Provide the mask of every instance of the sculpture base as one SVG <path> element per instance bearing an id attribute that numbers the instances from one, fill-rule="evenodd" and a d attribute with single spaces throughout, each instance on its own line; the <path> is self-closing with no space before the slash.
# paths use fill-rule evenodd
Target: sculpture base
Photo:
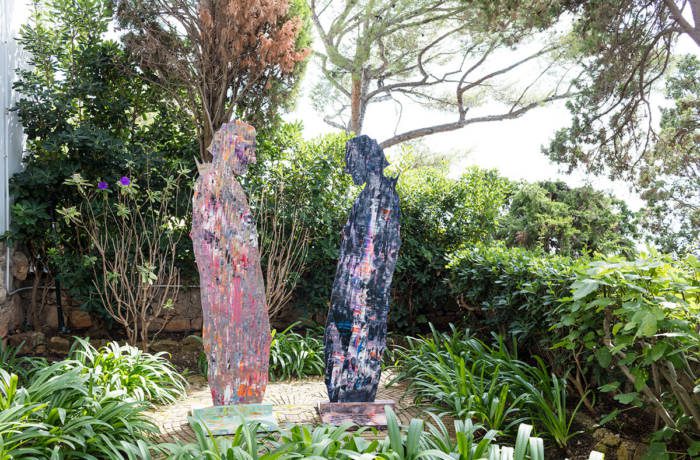
<path id="1" fill-rule="evenodd" d="M 322 423 L 334 425 L 338 426 L 344 423 L 350 422 L 357 426 L 386 427 L 387 421 L 385 410 L 385 406 L 389 406 L 393 409 L 396 401 L 390 400 L 377 400 L 373 402 L 354 402 L 332 403 L 319 403 L 318 410 Z"/>
<path id="2" fill-rule="evenodd" d="M 276 420 L 272 410 L 273 406 L 270 404 L 238 404 L 240 405 L 220 406 L 215 406 L 199 408 L 192 408 L 191 413 L 192 419 L 190 423 L 201 423 L 214 435 L 223 435 L 234 434 L 239 426 L 244 423 L 259 422 L 262 429 L 273 430 L 277 428 Z"/>

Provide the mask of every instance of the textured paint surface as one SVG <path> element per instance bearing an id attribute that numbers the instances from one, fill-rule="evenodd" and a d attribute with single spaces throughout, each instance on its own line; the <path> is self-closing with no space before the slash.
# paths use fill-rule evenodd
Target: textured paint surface
<path id="1" fill-rule="evenodd" d="M 213 156 L 213 164 L 202 166 L 195 187 L 193 202 L 193 218 L 191 235 L 200 278 L 203 319 L 203 341 L 209 364 L 208 378 L 214 405 L 258 403 L 262 401 L 268 379 L 270 332 L 258 246 L 258 237 L 246 196 L 235 176 L 246 172 L 248 163 L 255 162 L 255 129 L 251 126 L 237 120 L 224 125 L 216 133 L 209 149 Z"/>
<path id="2" fill-rule="evenodd" d="M 386 178 L 382 172 L 388 164 L 383 152 L 375 140 L 363 135 L 349 140 L 346 146 L 346 172 L 352 175 L 355 185 L 367 184 L 353 205 L 348 221 L 343 230 L 339 257 L 325 333 L 325 359 L 326 365 L 325 380 L 331 402 L 374 402 L 381 371 L 381 359 L 386 346 L 387 319 L 389 308 L 390 287 L 400 245 L 400 211 L 395 179 Z"/>
<path id="3" fill-rule="evenodd" d="M 372 402 L 321 403 L 318 407 L 319 415 L 323 424 L 329 424 L 339 426 L 349 422 L 357 426 L 365 426 L 386 427 L 387 421 L 385 407 L 389 406 L 393 409 L 395 405 L 395 401 L 391 400 L 381 400 Z"/>
<path id="4" fill-rule="evenodd" d="M 277 425 L 271 404 L 245 404 L 239 405 L 217 406 L 192 409 L 192 417 L 191 424 L 196 423 L 202 423 L 212 435 L 222 435 L 235 434 L 239 426 L 244 423 L 258 422 L 263 429 L 275 429 Z"/>

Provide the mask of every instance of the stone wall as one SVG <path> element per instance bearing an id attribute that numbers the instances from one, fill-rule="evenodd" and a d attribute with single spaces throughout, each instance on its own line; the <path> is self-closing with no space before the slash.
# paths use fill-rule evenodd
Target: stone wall
<path id="1" fill-rule="evenodd" d="M 167 320 L 154 320 L 151 326 L 151 330 L 157 330 L 163 327 L 163 332 L 180 333 L 188 333 L 201 331 L 202 325 L 202 315 L 199 288 L 181 289 L 173 308 L 169 313 Z M 104 332 L 104 321 L 99 315 L 81 310 L 78 304 L 63 292 L 61 300 L 66 326 L 74 333 L 93 331 Z M 31 289 L 26 289 L 14 294 L 10 302 L 14 308 L 7 309 L 8 320 L 4 320 L 3 314 L 6 310 L 0 307 L 0 337 L 4 337 L 23 322 L 31 307 Z M 58 321 L 55 291 L 39 289 L 38 298 L 38 303 L 43 305 L 40 316 L 45 322 L 44 327 L 53 330 L 58 329 Z M 3 328 L 3 323 L 9 324 Z"/>
<path id="2" fill-rule="evenodd" d="M 6 273 L 5 273 L 7 261 L 6 259 L 7 255 L 6 247 L 4 243 L 0 243 L 0 340 L 3 339 L 20 327 L 23 320 L 21 306 L 19 300 L 13 296 L 8 296 L 8 286 L 5 286 L 6 282 Z M 11 271 L 16 267 L 14 254 L 11 263 Z"/>

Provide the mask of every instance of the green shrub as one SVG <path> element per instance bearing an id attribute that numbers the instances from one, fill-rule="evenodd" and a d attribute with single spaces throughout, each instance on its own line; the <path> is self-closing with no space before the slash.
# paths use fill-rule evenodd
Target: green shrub
<path id="1" fill-rule="evenodd" d="M 41 362 L 45 363 L 45 359 L 36 357 L 18 356 L 24 343 L 23 341 L 17 348 L 3 343 L 0 339 L 0 368 L 10 373 L 18 375 L 23 382 L 32 368 L 37 366 Z"/>
<path id="2" fill-rule="evenodd" d="M 102 305 L 94 290 L 90 256 L 85 238 L 70 225 L 51 226 L 52 209 L 73 206 L 82 201 L 75 188 L 65 185 L 64 181 L 77 172 L 94 184 L 100 179 L 114 184 L 126 170 L 132 179 L 139 180 L 156 171 L 165 176 L 183 163 L 194 170 L 193 156 L 197 151 L 195 131 L 188 115 L 163 91 L 143 78 L 134 61 L 116 41 L 106 39 L 114 7 L 112 0 L 77 1 L 55 0 L 40 0 L 31 3 L 35 10 L 20 32 L 19 41 L 33 65 L 20 70 L 18 81 L 13 85 L 19 97 L 16 109 L 27 139 L 23 170 L 10 179 L 10 189 L 13 199 L 9 237 L 29 257 L 35 276 L 58 275 L 65 290 L 87 310 L 103 313 Z M 178 252 L 180 265 L 193 267 L 191 244 L 187 238 Z M 42 320 L 38 308 L 31 308 L 30 319 L 36 328 Z M 163 181 L 151 181 L 149 188 L 155 192 L 164 186 Z"/>
<path id="3" fill-rule="evenodd" d="M 545 356 L 550 367 L 557 370 L 558 378 L 565 378 L 591 412 L 597 411 L 592 401 L 607 392 L 620 405 L 602 419 L 603 423 L 612 419 L 629 405 L 636 406 L 661 420 L 666 427 L 655 436 L 661 441 L 682 438 L 689 447 L 689 453 L 700 452 L 700 402 L 697 391 L 700 374 L 700 314 L 700 263 L 692 256 L 680 261 L 660 254 L 640 254 L 633 261 L 617 256 L 572 260 L 566 257 L 547 255 L 521 249 L 508 249 L 499 245 L 460 249 L 450 256 L 450 287 L 465 310 L 469 323 L 480 325 L 478 332 L 497 331 L 515 338 L 519 349 Z M 546 429 L 559 444 L 565 443 L 568 417 L 553 416 L 563 404 L 564 390 L 557 390 L 548 373 L 532 376 L 528 382 L 551 380 L 550 409 L 543 405 L 540 416 L 545 424 L 556 421 L 556 427 Z M 594 399 L 587 397 L 592 390 L 596 390 Z"/>
<path id="4" fill-rule="evenodd" d="M 700 264 L 693 256 L 681 261 L 656 254 L 641 254 L 638 259 L 630 261 L 617 257 L 611 257 L 593 262 L 579 270 L 571 287 L 571 295 L 564 298 L 555 312 L 559 320 L 554 324 L 563 338 L 553 346 L 566 349 L 574 359 L 579 373 L 586 376 L 603 392 L 611 393 L 620 404 L 638 406 L 655 414 L 665 424 L 666 429 L 680 435 L 696 450 L 700 444 L 700 401 L 698 397 L 700 374 Z"/>
<path id="5" fill-rule="evenodd" d="M 445 281 L 446 256 L 461 244 L 491 240 L 496 232 L 498 220 L 510 189 L 510 182 L 492 170 L 469 169 L 459 178 L 450 178 L 448 168 L 441 166 L 424 166 L 417 169 L 408 169 L 399 176 L 397 188 L 401 202 L 402 245 L 393 282 L 390 322 L 392 328 L 405 332 L 427 328 L 427 318 L 445 310 L 458 311 Z M 271 190 L 283 190 L 283 201 L 290 208 L 279 211 L 287 218 L 294 216 L 309 232 L 309 243 L 305 269 L 295 290 L 292 305 L 302 316 L 322 323 L 326 315 L 337 263 L 340 234 L 359 188 L 353 185 L 351 177 L 344 173 L 345 144 L 348 138 L 345 134 L 328 135 L 309 141 L 303 140 L 300 124 L 286 124 L 274 132 L 261 134 L 258 146 L 258 163 L 252 166 L 242 183 L 251 197 L 251 206 L 256 207 L 255 198 Z"/>
<path id="6" fill-rule="evenodd" d="M 308 328 L 304 336 L 291 330 L 300 323 L 296 322 L 279 332 L 273 329 L 270 350 L 269 376 L 272 381 L 298 379 L 323 375 L 325 370 L 322 338 L 323 332 L 317 328 Z M 198 357 L 197 363 L 199 371 L 203 376 L 207 376 L 208 368 L 208 362 L 205 353 L 201 352 Z M 200 337 L 194 336 L 200 341 Z"/>
<path id="7" fill-rule="evenodd" d="M 489 346 L 468 333 L 454 328 L 451 333 L 441 333 L 433 328 L 430 336 L 408 339 L 408 346 L 396 348 L 393 356 L 397 364 L 397 374 L 394 380 L 407 381 L 417 403 L 425 403 L 434 410 L 447 413 L 457 418 L 470 418 L 491 431 L 514 436 L 516 427 L 523 422 L 531 424 L 560 447 L 565 448 L 569 439 L 575 435 L 572 431 L 572 421 L 578 407 L 570 412 L 566 405 L 566 381 L 551 375 L 542 361 L 537 358 L 538 366 L 533 366 L 517 359 L 499 338 L 495 346 Z"/>
<path id="8" fill-rule="evenodd" d="M 146 353 L 135 347 L 111 342 L 97 349 L 84 339 L 76 338 L 73 346 L 66 360 L 62 361 L 60 367 L 65 370 L 77 370 L 83 375 L 87 375 L 91 384 L 100 386 L 109 392 L 123 392 L 127 398 L 142 401 L 148 401 L 158 404 L 171 404 L 186 394 L 187 382 L 167 359 L 167 353 L 163 352 L 154 354 Z"/>
<path id="9" fill-rule="evenodd" d="M 272 341 L 270 347 L 270 363 L 269 372 L 272 380 L 289 380 L 293 378 L 304 378 L 323 375 L 325 369 L 322 336 L 322 331 L 307 328 L 306 334 L 302 335 L 291 330 L 299 323 L 294 323 L 281 332 L 272 331 Z"/>
<path id="10" fill-rule="evenodd" d="M 391 409 L 387 407 L 387 436 L 383 439 L 370 440 L 362 437 L 363 428 L 353 433 L 348 425 L 336 427 L 328 426 L 311 427 L 296 425 L 282 431 L 265 435 L 260 433 L 256 424 L 245 424 L 239 427 L 234 436 L 227 438 L 215 438 L 207 433 L 204 427 L 198 424 L 194 427 L 196 442 L 188 444 L 167 444 L 162 446 L 168 458 L 179 460 L 201 459 L 210 460 L 238 459 L 279 460 L 309 458 L 347 460 L 356 459 L 417 460 L 423 458 L 429 459 L 510 460 L 544 460 L 544 448 L 541 439 L 530 436 L 531 427 L 523 424 L 519 428 L 514 448 L 495 444 L 498 434 L 468 420 L 455 422 L 455 436 L 451 435 L 439 418 L 435 417 L 433 424 L 428 424 L 427 431 L 422 420 L 414 419 L 405 430 L 401 429 L 397 417 Z"/>
<path id="11" fill-rule="evenodd" d="M 0 369 L 0 457 L 5 458 L 34 458 L 69 459 L 88 458 L 109 459 L 142 458 L 141 453 L 150 449 L 149 436 L 158 431 L 156 427 L 144 413 L 150 407 L 146 402 L 126 398 L 123 391 L 110 391 L 91 382 L 89 376 L 80 373 L 77 369 L 65 370 L 60 362 L 52 365 L 39 368 L 32 374 L 31 383 L 24 387 L 19 387 L 17 376 Z"/>
<path id="12" fill-rule="evenodd" d="M 506 248 L 503 244 L 486 245 L 481 244 L 462 248 L 449 255 L 448 274 L 452 295 L 456 297 L 466 316 L 465 323 L 475 325 L 474 330 L 486 336 L 492 331 L 516 339 L 519 348 L 544 351 L 551 346 L 551 332 L 547 329 L 557 321 L 554 311 L 559 304 L 559 299 L 568 295 L 570 285 L 573 280 L 575 265 L 585 263 L 585 259 L 575 261 L 567 257 L 548 255 L 519 248 Z"/>
<path id="13" fill-rule="evenodd" d="M 151 439 L 157 428 L 144 412 L 152 408 L 151 403 L 171 403 L 185 393 L 186 381 L 164 357 L 163 352 L 155 355 L 141 352 L 137 348 L 112 342 L 97 350 L 86 340 L 77 338 L 67 359 L 50 364 L 45 359 L 25 358 L 21 366 L 26 373 L 23 379 L 0 368 L 0 458 L 103 459 L 150 459 L 152 452 L 158 452 Z"/>
<path id="14" fill-rule="evenodd" d="M 598 253 L 632 254 L 634 250 L 634 238 L 637 234 L 634 216 L 624 201 L 616 198 L 608 192 L 599 191 L 588 185 L 580 187 L 572 188 L 561 181 L 547 181 L 536 183 L 521 182 L 516 188 L 508 203 L 508 211 L 500 223 L 498 235 L 507 245 L 542 251 L 546 253 L 573 256 Z"/>

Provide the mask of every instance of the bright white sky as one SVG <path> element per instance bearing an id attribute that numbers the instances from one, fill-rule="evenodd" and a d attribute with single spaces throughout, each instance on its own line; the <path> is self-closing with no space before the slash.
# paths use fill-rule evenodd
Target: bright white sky
<path id="1" fill-rule="evenodd" d="M 451 161 L 451 174 L 458 175 L 466 166 L 475 165 L 486 168 L 494 168 L 509 179 L 534 181 L 561 179 L 573 186 L 589 184 L 601 190 L 606 190 L 625 200 L 635 211 L 644 204 L 630 189 L 629 183 L 613 182 L 604 177 L 596 177 L 577 172 L 567 176 L 564 168 L 550 162 L 541 151 L 541 147 L 548 144 L 557 129 L 567 126 L 571 116 L 562 101 L 532 110 L 519 119 L 471 125 L 457 131 L 437 134 L 423 138 L 423 143 L 431 151 L 442 154 L 449 154 Z M 284 118 L 288 120 L 302 120 L 304 125 L 304 136 L 308 138 L 335 131 L 311 105 L 310 92 L 320 75 L 317 66 L 312 63 L 309 67 L 295 111 Z M 392 103 L 380 103 L 369 107 L 364 133 L 381 140 L 393 135 L 395 115 Z M 431 124 L 452 121 L 456 118 L 456 114 L 441 114 L 424 110 L 419 107 L 404 105 L 403 125 L 418 126 L 428 117 Z M 684 36 L 677 48 L 677 53 L 694 53 L 700 55 L 700 49 L 689 39 Z M 397 153 L 389 150 L 387 154 Z"/>

